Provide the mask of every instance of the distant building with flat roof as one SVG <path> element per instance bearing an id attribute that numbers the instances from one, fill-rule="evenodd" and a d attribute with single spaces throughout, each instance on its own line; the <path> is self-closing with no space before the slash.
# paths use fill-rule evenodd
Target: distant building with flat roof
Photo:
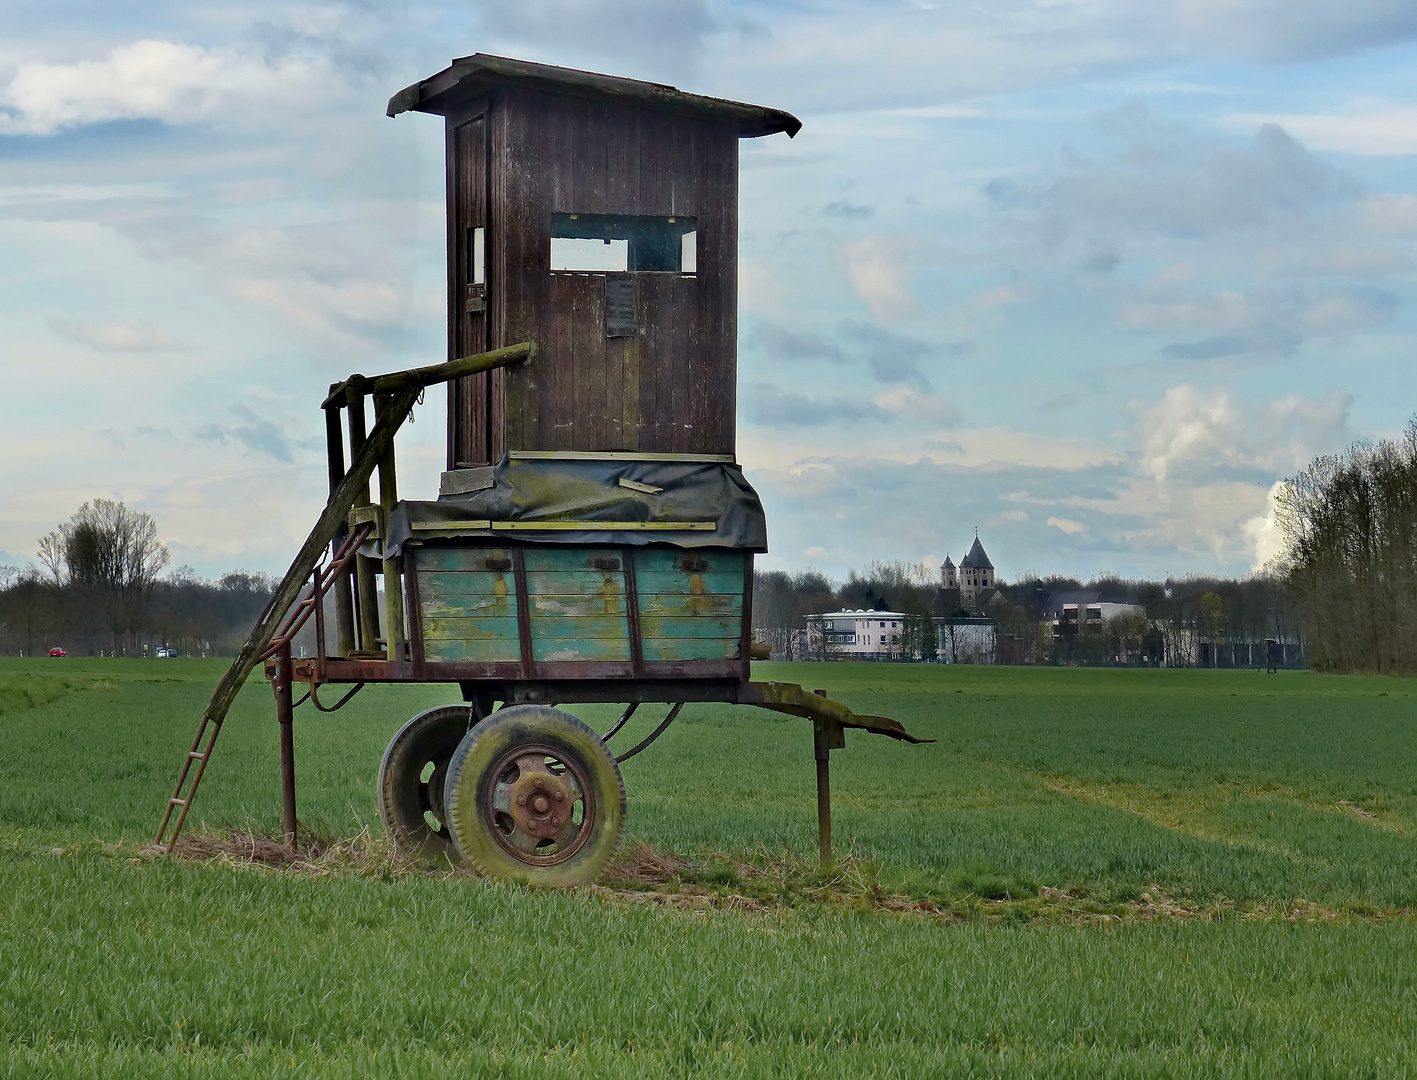
<path id="1" fill-rule="evenodd" d="M 839 611 L 806 615 L 811 654 L 867 659 L 902 659 L 905 613 L 890 611 L 871 611 L 862 609 Z"/>

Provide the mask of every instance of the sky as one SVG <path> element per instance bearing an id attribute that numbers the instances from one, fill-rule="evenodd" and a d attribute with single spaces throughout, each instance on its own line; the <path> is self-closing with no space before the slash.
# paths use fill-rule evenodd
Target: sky
<path id="1" fill-rule="evenodd" d="M 0 3 L 0 457 L 0 564 L 32 563 L 39 538 L 93 497 L 114 498 L 153 515 L 177 565 L 210 577 L 234 568 L 281 573 L 314 521 L 326 493 L 321 400 L 330 382 L 444 359 L 443 126 L 436 116 L 384 116 L 388 96 L 465 54 L 487 52 L 647 79 L 795 112 L 804 130 L 742 143 L 738 457 L 767 509 L 771 550 L 759 567 L 843 574 L 872 560 L 959 561 L 977 531 L 1000 574 L 1245 575 L 1276 553 L 1272 490 L 1317 455 L 1399 433 L 1417 412 L 1417 5 L 1408 0 L 995 0 L 986 3 L 657 0 L 527 0 L 449 4 L 249 2 Z M 445 397 L 433 389 L 399 438 L 401 495 L 434 498 L 442 465 Z"/>

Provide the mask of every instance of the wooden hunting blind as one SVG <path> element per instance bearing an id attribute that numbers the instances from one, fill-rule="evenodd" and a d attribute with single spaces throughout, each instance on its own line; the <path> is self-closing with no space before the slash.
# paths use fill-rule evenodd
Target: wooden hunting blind
<path id="1" fill-rule="evenodd" d="M 562 886 L 593 881 L 618 850 L 625 829 L 625 793 L 618 766 L 657 739 L 689 701 L 748 704 L 813 720 L 821 858 L 830 861 L 828 755 L 849 727 L 918 742 L 894 719 L 863 715 L 795 684 L 751 682 L 753 555 L 767 550 L 766 515 L 735 459 L 738 139 L 800 129 L 788 113 L 680 92 L 672 87 L 476 54 L 394 95 L 387 112 L 422 111 L 446 118 L 449 361 L 372 378 L 356 375 L 332 385 L 324 403 L 331 495 L 319 520 L 205 711 L 156 837 L 173 849 L 227 711 L 248 673 L 263 660 L 277 699 L 286 843 L 296 840 L 292 716 L 301 701 L 332 712 L 370 682 L 441 682 L 459 685 L 464 702 L 420 712 L 394 735 L 379 770 L 379 812 L 398 851 L 410 861 Z M 436 501 L 398 499 L 393 437 L 426 386 L 448 383 L 447 465 Z M 642 703 L 671 706 L 653 733 L 619 756 L 605 746 Z M 557 706 L 570 702 L 627 702 L 625 713 L 602 737 Z M 315 656 L 292 658 L 290 641 L 310 618 L 315 623 Z M 354 687 L 332 707 L 320 703 L 318 688 L 331 682 Z M 327 633 L 326 594 L 333 594 L 333 634 Z M 369 397 L 376 423 L 365 427 Z M 293 683 L 310 686 L 297 702 Z"/>
<path id="2" fill-rule="evenodd" d="M 462 357 L 520 342 L 536 345 L 538 363 L 463 378 L 449 388 L 448 468 L 494 462 L 506 451 L 631 451 L 733 455 L 736 387 L 738 139 L 799 131 L 801 122 L 786 112 L 680 92 L 669 86 L 477 54 L 397 93 L 387 106 L 390 117 L 411 110 L 445 117 L 449 358 Z"/>

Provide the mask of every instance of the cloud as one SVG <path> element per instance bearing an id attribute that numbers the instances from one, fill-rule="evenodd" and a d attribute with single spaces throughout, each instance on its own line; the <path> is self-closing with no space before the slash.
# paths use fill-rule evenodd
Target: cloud
<path id="1" fill-rule="evenodd" d="M 938 395 L 906 386 L 895 387 L 869 399 L 815 396 L 782 390 L 767 383 L 756 383 L 747 388 L 742 398 L 750 416 L 757 423 L 769 427 L 821 427 L 829 425 L 853 425 L 869 421 L 908 421 L 936 428 L 956 426 L 960 421 L 960 412 L 953 403 Z"/>
<path id="2" fill-rule="evenodd" d="M 907 286 L 910 270 L 904 259 L 909 243 L 901 238 L 868 234 L 843 244 L 842 249 L 846 277 L 857 297 L 867 305 L 873 318 L 887 320 L 907 315 L 915 309 L 917 302 Z"/>
<path id="3" fill-rule="evenodd" d="M 929 381 L 920 367 L 920 362 L 938 351 L 937 347 L 922 339 L 901 335 L 864 321 L 847 319 L 842 322 L 840 328 L 844 336 L 865 353 L 866 360 L 873 377 L 884 383 L 906 383 L 923 390 L 929 388 Z"/>
<path id="4" fill-rule="evenodd" d="M 1402 235 L 1417 232 L 1417 196 L 1405 194 L 1386 194 L 1370 197 L 1364 204 L 1363 209 L 1367 225 L 1376 232 L 1386 235 Z"/>
<path id="5" fill-rule="evenodd" d="M 833 424 L 854 424 L 866 420 L 887 419 L 889 414 L 873 403 L 850 399 L 811 396 L 781 390 L 769 384 L 757 383 L 749 386 L 743 398 L 753 419 L 758 423 L 770 427 L 796 426 L 801 427 L 817 427 Z"/>
<path id="6" fill-rule="evenodd" d="M 1342 4 L 1326 0 L 1181 0 L 1177 6 L 1180 28 L 1199 45 L 1208 46 L 1213 53 L 1236 55 L 1273 61 L 1288 61 L 1324 58 L 1391 44 L 1417 36 L 1417 9 L 1407 0 L 1346 0 Z"/>
<path id="7" fill-rule="evenodd" d="M 850 361 L 839 344 L 819 334 L 810 332 L 794 332 L 771 322 L 759 321 L 748 338 L 748 344 L 762 349 L 776 359 L 793 361 L 800 360 L 824 360 L 836 364 L 843 364 Z"/>
<path id="8" fill-rule="evenodd" d="M 289 227 L 266 225 L 238 228 L 222 234 L 204 235 L 192 241 L 197 255 L 219 270 L 227 290 L 242 301 L 280 317 L 284 324 L 326 348 L 330 339 L 366 350 L 403 331 L 410 315 L 411 299 L 407 291 L 406 267 L 388 256 L 394 222 L 377 219 L 360 221 L 357 228 L 344 221 Z"/>
<path id="9" fill-rule="evenodd" d="M 1048 184 L 1029 185 L 1002 178 L 989 181 L 982 190 L 998 210 L 1031 222 L 1048 245 L 1055 248 L 1078 235 L 1093 249 L 1112 250 L 1115 238 L 1128 234 L 1197 239 L 1256 227 L 1358 199 L 1362 188 L 1355 179 L 1316 158 L 1279 126 L 1264 123 L 1246 144 L 1197 135 L 1184 125 L 1160 121 L 1139 101 L 1100 117 L 1101 131 L 1119 145 L 1108 159 L 1095 163 L 1074 154 L 1061 177 Z"/>
<path id="10" fill-rule="evenodd" d="M 884 412 L 942 427 L 953 427 L 961 422 L 961 412 L 954 403 L 938 395 L 906 386 L 899 386 L 875 396 L 871 399 L 872 404 Z"/>
<path id="11" fill-rule="evenodd" d="M 47 135 L 65 128 L 117 120 L 151 119 L 173 124 L 226 120 L 246 114 L 257 101 L 289 107 L 290 100 L 301 97 L 304 107 L 328 91 L 332 73 L 322 63 L 291 57 L 270 64 L 257 56 L 160 40 L 142 40 L 114 48 L 105 59 L 64 64 L 33 62 L 20 65 L 0 99 L 0 134 Z"/>
<path id="12" fill-rule="evenodd" d="M 1231 290 L 1209 297 L 1172 293 L 1164 299 L 1137 300 L 1124 307 L 1123 321 L 1136 328 L 1157 331 L 1212 331 L 1204 337 L 1163 346 L 1162 355 L 1181 360 L 1211 361 L 1253 354 L 1288 355 L 1312 337 L 1333 338 L 1390 324 L 1401 302 L 1396 294 L 1367 285 L 1343 289 L 1295 286 L 1282 290 L 1256 290 L 1249 294 Z"/>
<path id="13" fill-rule="evenodd" d="M 278 462 L 290 464 L 294 459 L 291 445 L 280 429 L 270 421 L 262 419 L 247 406 L 237 404 L 230 406 L 230 411 L 239 419 L 246 422 L 232 425 L 205 424 L 196 429 L 193 434 L 199 440 L 226 445 L 232 442 L 238 443 L 253 451 L 270 457 Z"/>
<path id="14" fill-rule="evenodd" d="M 64 320 L 54 320 L 51 324 L 54 330 L 68 339 L 102 352 L 119 353 L 155 353 L 187 350 L 193 346 L 174 338 L 165 331 L 148 323 L 118 322 L 103 324 L 90 324 Z"/>
<path id="15" fill-rule="evenodd" d="M 870 0 L 837 0 L 829 4 L 721 4 L 713 12 L 751 12 L 749 25 L 738 31 L 725 16 L 718 32 L 707 37 L 703 66 L 720 72 L 750 100 L 764 100 L 815 113 L 873 110 L 948 121 L 992 113 L 980 98 L 1022 90 L 1055 89 L 1115 80 L 1120 76 L 1160 72 L 1168 84 L 1186 84 L 1214 77 L 1210 61 L 1242 58 L 1273 62 L 1321 58 L 1398 44 L 1417 36 L 1411 0 L 1092 0 L 1073 2 L 1006 0 L 973 5 L 920 2 L 884 4 Z M 1202 72 L 1174 77 L 1176 65 L 1188 63 Z"/>
<path id="16" fill-rule="evenodd" d="M 1107 274 L 1114 270 L 1121 262 L 1120 254 L 1110 245 L 1103 245 L 1085 258 L 1080 265 L 1083 271 L 1089 273 Z"/>
<path id="17" fill-rule="evenodd" d="M 922 368 L 923 362 L 935 357 L 954 359 L 969 356 L 978 350 L 973 340 L 963 339 L 937 343 L 891 331 L 865 320 L 843 319 L 835 326 L 836 338 L 809 331 L 795 331 L 769 321 L 759 321 L 747 336 L 748 345 L 762 350 L 773 359 L 785 361 L 825 361 L 832 364 L 863 363 L 876 381 L 887 384 L 906 384 L 923 391 L 929 390 L 930 381 Z"/>
<path id="18" fill-rule="evenodd" d="M 852 220 L 860 220 L 873 217 L 877 208 L 873 205 L 860 205 L 851 203 L 845 200 L 836 200 L 825 205 L 822 212 L 824 216 Z"/>
<path id="19" fill-rule="evenodd" d="M 1081 523 L 1070 519 L 1052 516 L 1046 519 L 1046 525 L 1056 528 L 1069 535 L 1073 535 L 1081 533 L 1085 530 L 1085 526 Z"/>
<path id="20" fill-rule="evenodd" d="M 1262 571 L 1281 555 L 1284 546 L 1283 535 L 1277 517 L 1278 504 L 1277 499 L 1286 486 L 1285 481 L 1277 481 L 1270 487 L 1265 513 L 1251 518 L 1243 524 L 1243 533 L 1253 549 L 1251 568 L 1254 572 Z"/>
<path id="21" fill-rule="evenodd" d="M 622 71 L 627 54 L 639 65 L 668 78 L 681 78 L 686 64 L 692 66 L 704 51 L 705 39 L 724 27 L 704 0 L 518 0 L 514 3 L 489 0 L 478 5 L 485 31 L 542 51 L 550 48 L 581 56 L 613 59 Z"/>
<path id="22" fill-rule="evenodd" d="M 1319 114 L 1277 114 L 1273 115 L 1241 114 L 1226 119 L 1227 127 L 1247 127 L 1258 123 L 1282 126 L 1318 149 L 1358 156 L 1409 156 L 1417 153 L 1417 107 L 1393 106 L 1381 110 L 1361 112 L 1356 110 Z"/>
<path id="23" fill-rule="evenodd" d="M 1180 466 L 1192 466 L 1210 474 L 1238 469 L 1269 473 L 1298 469 L 1315 455 L 1334 449 L 1351 439 L 1348 421 L 1354 397 L 1346 391 L 1333 389 L 1325 399 L 1312 400 L 1293 393 L 1248 410 L 1241 407 L 1227 388 L 1204 392 L 1189 383 L 1171 387 L 1161 401 L 1150 407 L 1133 406 L 1140 449 L 1138 462 L 1141 475 L 1165 486 Z"/>

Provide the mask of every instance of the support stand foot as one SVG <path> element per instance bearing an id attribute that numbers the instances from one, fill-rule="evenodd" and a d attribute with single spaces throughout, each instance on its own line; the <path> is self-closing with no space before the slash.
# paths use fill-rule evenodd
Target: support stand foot
<path id="1" fill-rule="evenodd" d="M 285 845 L 291 852 L 295 850 L 297 829 L 293 735 L 293 706 L 291 656 L 288 643 L 276 656 L 273 690 L 275 694 L 279 729 L 280 761 L 282 788 L 284 839 Z"/>
<path id="2" fill-rule="evenodd" d="M 844 748 L 844 729 L 840 723 L 831 719 L 813 718 L 814 753 L 816 764 L 817 798 L 819 842 L 819 860 L 822 868 L 829 868 L 833 864 L 829 755 L 831 749 Z M 826 697 L 826 691 L 816 688 L 815 695 Z"/>

